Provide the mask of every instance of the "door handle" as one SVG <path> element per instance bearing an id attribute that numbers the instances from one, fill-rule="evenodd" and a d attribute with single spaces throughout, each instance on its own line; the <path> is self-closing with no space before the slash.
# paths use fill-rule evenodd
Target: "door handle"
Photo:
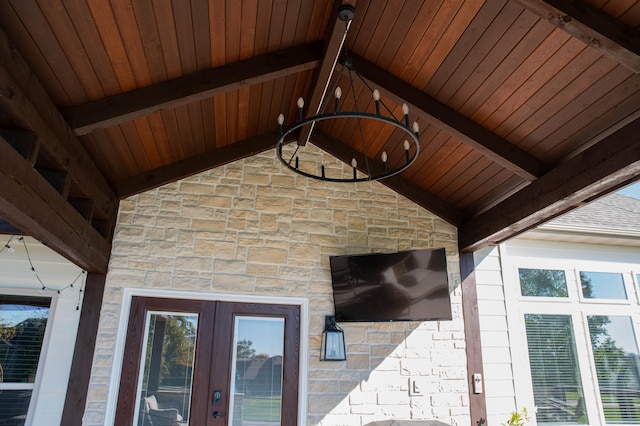
<path id="1" fill-rule="evenodd" d="M 215 418 L 219 418 L 221 416 L 221 412 L 219 411 L 214 411 L 213 413 L 213 417 Z"/>

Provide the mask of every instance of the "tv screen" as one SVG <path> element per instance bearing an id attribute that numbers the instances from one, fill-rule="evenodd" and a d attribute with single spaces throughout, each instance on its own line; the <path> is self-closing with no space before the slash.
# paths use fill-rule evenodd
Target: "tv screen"
<path id="1" fill-rule="evenodd" d="M 336 322 L 363 321 L 410 321 L 443 320 L 452 318 L 445 249 L 424 249 L 389 253 L 331 256 L 330 263 Z"/>

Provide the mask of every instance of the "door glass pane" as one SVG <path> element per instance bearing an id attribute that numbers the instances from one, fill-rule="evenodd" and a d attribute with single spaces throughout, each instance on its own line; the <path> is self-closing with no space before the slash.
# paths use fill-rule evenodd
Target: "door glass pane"
<path id="1" fill-rule="evenodd" d="M 534 398 L 537 409 L 537 416 L 538 424 L 561 424 L 565 425 L 582 424 L 588 424 L 587 419 L 580 376 L 571 317 L 566 315 L 553 315 L 525 314 L 525 321 Z"/>
<path id="2" fill-rule="evenodd" d="M 627 296 L 624 284 L 623 274 L 619 273 L 597 272 L 580 272 L 580 276 L 583 296 L 586 298 L 613 299 L 619 299 L 626 300 Z"/>
<path id="3" fill-rule="evenodd" d="M 566 271 L 560 270 L 529 269 L 519 268 L 519 277 L 522 296 L 549 297 L 568 297 L 568 293 L 565 272 Z"/>
<path id="4" fill-rule="evenodd" d="M 4 295 L 0 295 L 0 382 L 2 386 L 0 390 L 0 424 L 23 425 L 25 422 L 37 370 L 49 312 L 50 298 Z"/>
<path id="5" fill-rule="evenodd" d="M 193 314 L 158 312 L 149 312 L 147 316 L 147 325 L 144 343 L 144 352 L 139 383 L 137 421 L 133 424 L 155 426 L 176 426 L 188 424 L 196 338 L 198 322 L 198 314 Z"/>
<path id="6" fill-rule="evenodd" d="M 638 424 L 640 420 L 640 359 L 631 318 L 622 316 L 588 316 L 588 322 L 599 387 L 605 418 L 608 424 Z"/>
<path id="7" fill-rule="evenodd" d="M 284 318 L 277 318 L 238 316 L 235 319 L 234 340 L 232 397 L 230 407 L 230 425 L 234 426 L 271 425 L 280 425 L 282 398 L 282 381 L 284 345 Z"/>

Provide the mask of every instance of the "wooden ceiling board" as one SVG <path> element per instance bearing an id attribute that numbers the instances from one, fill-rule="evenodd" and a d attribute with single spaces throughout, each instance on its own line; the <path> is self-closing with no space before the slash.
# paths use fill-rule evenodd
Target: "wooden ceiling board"
<path id="1" fill-rule="evenodd" d="M 176 30 L 174 23 L 173 11 L 171 2 L 160 3 L 154 2 L 154 14 L 158 29 L 158 49 L 160 52 L 156 55 L 162 55 L 164 63 L 163 69 L 156 70 L 159 76 L 166 72 L 166 80 L 175 79 L 183 75 L 182 65 L 180 61 Z M 152 36 L 147 38 L 153 47 L 155 42 Z"/>
<path id="2" fill-rule="evenodd" d="M 161 164 L 163 165 L 168 164 L 173 162 L 175 157 L 171 149 L 170 143 L 168 139 L 168 135 L 161 113 L 155 113 L 146 117 L 148 124 L 149 130 L 151 134 L 145 138 L 154 142 L 157 148 L 159 155 Z"/>
<path id="3" fill-rule="evenodd" d="M 159 150 L 159 146 L 161 142 L 161 138 L 155 138 L 151 129 L 149 120 L 146 116 L 135 120 L 131 122 L 136 133 L 138 141 L 142 145 L 148 165 L 147 164 L 148 169 L 156 168 L 166 164 L 163 160 Z M 136 139 L 133 135 L 131 138 L 127 137 L 132 143 L 136 143 Z"/>
<path id="4" fill-rule="evenodd" d="M 161 45 L 161 33 L 166 29 L 160 26 L 159 20 L 164 18 L 156 16 L 156 8 L 161 14 L 168 9 L 161 4 L 157 4 L 155 8 L 153 3 L 145 0 L 132 0 L 132 5 L 146 58 L 151 75 L 152 83 L 168 80 L 168 76 L 165 57 Z"/>
<path id="5" fill-rule="evenodd" d="M 167 143 L 169 144 L 169 148 L 172 153 L 173 161 L 177 161 L 181 159 L 185 158 L 185 154 L 180 143 L 180 134 L 175 110 L 171 109 L 164 110 L 159 113 L 167 135 Z M 125 179 L 123 178 L 116 181 L 116 182 Z"/>
<path id="6" fill-rule="evenodd" d="M 492 187 L 485 185 L 478 186 L 482 191 L 482 196 L 475 194 L 470 194 L 474 201 L 462 199 L 460 203 L 466 206 L 464 210 L 470 215 L 474 217 L 483 213 L 489 210 L 510 197 L 514 195 L 530 184 L 523 181 L 518 177 L 511 175 L 507 170 L 502 170 L 499 174 L 505 177 L 503 180 L 499 175 L 495 177 L 502 183 Z"/>

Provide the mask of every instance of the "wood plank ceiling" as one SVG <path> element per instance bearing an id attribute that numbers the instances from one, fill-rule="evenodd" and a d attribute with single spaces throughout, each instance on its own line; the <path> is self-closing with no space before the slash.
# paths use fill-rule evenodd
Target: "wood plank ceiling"
<path id="1" fill-rule="evenodd" d="M 335 17 L 340 3 L 330 0 L 249 1 L 89 0 L 7 0 L 0 2 L 0 180 L 0 215 L 5 222 L 4 230 L 16 228 L 37 237 L 87 270 L 105 272 L 118 200 L 174 180 L 273 148 L 276 142 L 275 121 L 281 111 L 292 121 L 297 97 L 305 97 L 308 111 L 318 108 L 344 33 L 344 23 Z M 537 0 L 397 1 L 347 0 L 357 11 L 345 42 L 356 70 L 368 84 L 379 88 L 391 110 L 397 114 L 403 101 L 408 103 L 421 128 L 419 158 L 408 170 L 382 182 L 459 227 L 460 249 L 469 250 L 496 243 L 640 178 L 640 2 L 633 0 L 547 1 Z M 315 130 L 310 142 L 346 161 L 361 150 L 352 127 L 324 125 Z M 389 148 L 389 133 L 366 127 L 370 158 Z M 366 90 L 359 85 L 359 100 L 368 105 Z"/>

